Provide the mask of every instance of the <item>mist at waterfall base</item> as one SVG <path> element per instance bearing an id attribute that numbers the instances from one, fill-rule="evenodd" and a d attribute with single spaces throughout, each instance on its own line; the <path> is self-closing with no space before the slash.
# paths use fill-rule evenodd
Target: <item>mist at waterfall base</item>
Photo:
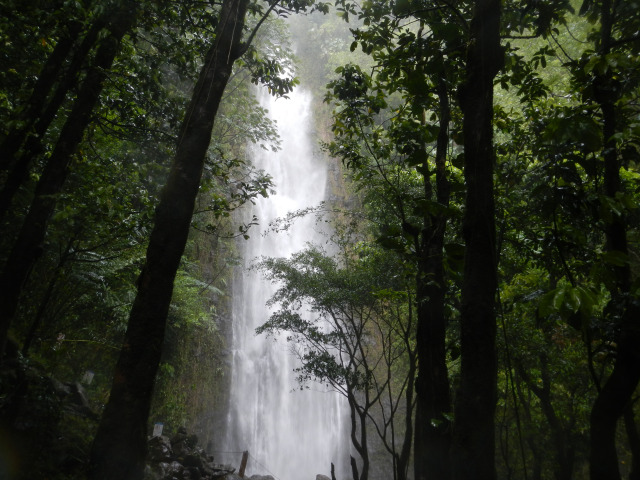
<path id="1" fill-rule="evenodd" d="M 269 110 L 271 118 L 276 121 L 282 148 L 276 153 L 254 148 L 254 164 L 259 169 L 263 169 L 273 177 L 276 194 L 256 202 L 249 214 L 258 216 L 259 226 L 251 227 L 249 240 L 240 243 L 246 267 L 234 283 L 232 315 L 233 327 L 233 357 L 229 413 L 226 434 L 228 451 L 250 451 L 246 474 L 270 474 L 280 480 L 313 480 L 317 474 L 330 475 L 331 462 L 335 465 L 337 479 L 345 478 L 349 455 L 348 414 L 346 399 L 322 384 L 311 383 L 308 389 L 301 390 L 293 370 L 298 364 L 284 335 L 277 339 L 255 334 L 255 329 L 269 319 L 271 312 L 265 304 L 276 288 L 264 279 L 260 272 L 246 268 L 258 257 L 287 257 L 303 248 L 316 234 L 313 217 L 298 219 L 291 228 L 284 232 L 264 234 L 270 221 L 302 208 L 318 205 L 324 198 L 328 165 L 320 158 L 314 158 L 314 141 L 311 136 L 310 95 L 297 89 L 288 98 L 276 99 L 262 92 L 261 104 Z"/>

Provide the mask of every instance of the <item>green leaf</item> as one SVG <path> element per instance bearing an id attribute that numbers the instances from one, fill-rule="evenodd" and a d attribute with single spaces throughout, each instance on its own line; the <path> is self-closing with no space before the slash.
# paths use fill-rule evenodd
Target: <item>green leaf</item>
<path id="1" fill-rule="evenodd" d="M 605 262 L 611 265 L 621 267 L 627 265 L 629 262 L 629 256 L 623 252 L 619 251 L 612 250 L 603 253 L 602 258 Z"/>
<path id="2" fill-rule="evenodd" d="M 570 311 L 575 313 L 580 309 L 581 303 L 581 297 L 579 292 L 576 288 L 572 287 L 568 287 L 565 292 L 564 298 L 565 302 L 565 306 L 567 306 Z"/>
<path id="3" fill-rule="evenodd" d="M 559 313 L 561 308 L 564 301 L 564 297 L 565 293 L 564 287 L 558 287 L 548 292 L 542 296 L 539 303 L 538 308 L 539 315 L 543 317 L 547 317 L 553 314 Z"/>

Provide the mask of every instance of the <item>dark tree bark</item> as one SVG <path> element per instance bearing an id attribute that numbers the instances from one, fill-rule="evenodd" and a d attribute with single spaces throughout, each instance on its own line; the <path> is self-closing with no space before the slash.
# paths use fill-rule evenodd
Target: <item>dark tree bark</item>
<path id="1" fill-rule="evenodd" d="M 68 175 L 70 162 L 82 140 L 92 112 L 99 99 L 105 79 L 118 51 L 122 38 L 133 26 L 136 18 L 135 5 L 124 1 L 123 6 L 112 19 L 111 33 L 103 42 L 97 52 L 94 62 L 83 83 L 70 114 L 62 130 L 55 148 L 47 163 L 35 190 L 35 196 L 0 277 L 0 358 L 2 358 L 9 328 L 17 310 L 20 293 L 30 271 L 41 252 L 49 220 L 55 209 L 57 195 L 61 190 Z"/>
<path id="2" fill-rule="evenodd" d="M 452 460 L 455 480 L 490 480 L 496 478 L 494 417 L 497 394 L 497 376 L 495 298 L 497 283 L 497 260 L 493 184 L 494 153 L 493 142 L 493 79 L 503 65 L 503 51 L 500 46 L 500 26 L 501 0 L 476 0 L 472 19 L 466 63 L 467 75 L 460 92 L 460 101 L 464 117 L 463 128 L 465 161 L 464 174 L 467 187 L 463 233 L 466 245 L 463 278 L 460 325 L 461 339 L 461 366 L 460 383 L 455 402 L 455 418 Z"/>
<path id="3" fill-rule="evenodd" d="M 58 113 L 69 91 L 78 81 L 79 73 L 91 50 L 97 42 L 98 34 L 105 26 L 105 18 L 101 17 L 92 26 L 76 49 L 72 51 L 70 63 L 55 83 L 57 69 L 53 64 L 60 68 L 71 48 L 65 41 L 62 49 L 56 46 L 42 72 L 23 115 L 25 125 L 9 133 L 0 147 L 1 157 L 0 168 L 8 170 L 7 178 L 0 194 L 0 227 L 15 195 L 26 179 L 32 162 L 42 152 L 42 138 Z"/>
<path id="4" fill-rule="evenodd" d="M 618 350 L 614 369 L 595 401 L 592 409 L 590 421 L 590 480 L 614 480 L 622 478 L 619 471 L 615 439 L 618 420 L 628 406 L 640 379 L 640 330 L 637 324 L 640 314 L 640 309 L 635 300 L 626 304 L 618 341 Z"/>
<path id="5" fill-rule="evenodd" d="M 619 327 L 617 341 L 618 348 L 613 371 L 596 398 L 592 409 L 590 421 L 590 475 L 592 480 L 613 480 L 621 478 L 618 465 L 615 437 L 618 421 L 630 404 L 632 396 L 640 380 L 640 304 L 638 299 L 630 295 L 631 275 L 629 262 L 621 266 L 613 266 L 615 287 L 610 290 L 611 297 L 610 304 L 611 310 L 619 319 Z M 604 168 L 604 193 L 613 200 L 621 190 L 620 170 L 621 166 L 616 140 L 611 137 L 617 132 L 616 103 L 619 97 L 619 88 L 612 77 L 611 70 L 595 76 L 593 87 L 594 96 L 601 109 L 604 144 L 603 152 Z M 605 228 L 606 241 L 608 250 L 628 255 L 626 217 L 622 214 L 615 215 Z M 610 0 L 603 0 L 601 7 L 601 32 L 599 54 L 606 55 L 611 52 L 612 32 L 615 8 Z"/>
<path id="6" fill-rule="evenodd" d="M 90 476 L 91 480 L 142 480 L 146 453 L 147 423 L 154 384 L 164 340 L 167 316 L 172 294 L 174 280 L 187 239 L 206 154 L 210 141 L 214 120 L 234 63 L 241 53 L 240 41 L 249 0 L 224 0 L 219 16 L 214 43 L 207 54 L 180 132 L 176 155 L 167 182 L 162 191 L 147 252 L 146 262 L 138 280 L 138 291 L 130 315 L 124 343 L 116 367 L 109 401 L 106 407 L 91 451 Z"/>
<path id="7" fill-rule="evenodd" d="M 24 340 L 21 352 L 23 356 L 27 357 L 32 343 L 35 339 L 39 329 L 43 322 L 48 305 L 53 295 L 54 291 L 63 269 L 67 261 L 69 254 L 74 243 L 74 240 L 69 240 L 67 245 L 56 266 L 53 271 L 46 290 L 41 299 L 40 300 L 40 304 L 32 321 L 29 329 Z"/>
<path id="8" fill-rule="evenodd" d="M 419 374 L 416 380 L 417 403 L 416 407 L 414 449 L 416 453 L 414 461 L 414 473 L 416 480 L 436 479 L 447 480 L 451 478 L 451 466 L 449 453 L 451 444 L 451 425 L 447 417 L 452 411 L 446 356 L 445 286 L 443 260 L 443 252 L 446 218 L 443 213 L 435 214 L 425 214 L 420 239 L 416 292 L 418 319 L 416 341 L 419 366 Z M 444 207 L 449 205 L 449 187 L 446 172 L 446 163 L 448 143 L 448 126 L 450 119 L 450 104 L 445 79 L 440 77 L 437 82 L 440 111 L 440 128 L 437 140 L 436 159 L 436 201 Z M 428 168 L 425 163 L 423 170 L 425 196 L 429 200 L 433 195 Z"/>
<path id="9" fill-rule="evenodd" d="M 629 474 L 629 480 L 640 480 L 640 437 L 637 428 L 633 406 L 631 403 L 625 410 L 624 419 L 625 428 L 629 442 L 629 446 L 632 453 L 632 463 L 631 470 Z"/>
<path id="10" fill-rule="evenodd" d="M 352 455 L 350 458 L 350 462 L 352 473 L 352 478 L 355 480 L 359 480 L 359 474 L 356 460 Z"/>
<path id="11" fill-rule="evenodd" d="M 68 55 L 80 32 L 82 26 L 77 22 L 73 22 L 69 25 L 68 34 L 60 38 L 41 70 L 30 96 L 18 117 L 20 121 L 21 127 L 11 130 L 0 145 L 0 170 L 7 170 L 10 166 L 14 156 L 41 112 L 48 96 L 51 91 Z"/>
<path id="12" fill-rule="evenodd" d="M 366 391 L 364 394 L 366 398 L 363 406 L 359 404 L 355 396 L 357 391 L 349 384 L 347 386 L 347 398 L 350 410 L 350 423 L 351 421 L 350 435 L 351 441 L 354 448 L 359 455 L 362 461 L 362 471 L 358 470 L 356 459 L 351 455 L 351 463 L 353 480 L 368 480 L 368 474 L 370 466 L 368 443 L 367 422 L 368 412 L 371 405 Z"/>
<path id="13" fill-rule="evenodd" d="M 411 413 L 414 408 L 414 402 L 415 382 L 411 381 L 407 386 L 405 400 L 405 411 L 407 412 L 405 418 L 405 432 L 402 446 L 399 453 L 395 453 L 396 476 L 397 480 L 406 480 L 408 474 L 409 464 L 411 456 L 411 449 L 414 438 L 414 427 Z M 409 362 L 408 379 L 415 379 L 417 370 L 417 352 L 416 355 L 411 357 Z M 411 348 L 408 344 L 406 348 Z"/>
<path id="14" fill-rule="evenodd" d="M 540 365 L 541 383 L 534 381 L 522 364 L 517 365 L 518 372 L 520 376 L 524 381 L 531 392 L 538 398 L 542 412 L 548 422 L 552 439 L 555 464 L 554 471 L 554 475 L 557 480 L 571 480 L 573 477 L 573 473 L 575 458 L 575 450 L 569 429 L 564 426 L 562 421 L 556 413 L 551 396 L 551 389 L 552 383 L 548 365 L 549 361 L 545 352 L 538 355 Z"/>

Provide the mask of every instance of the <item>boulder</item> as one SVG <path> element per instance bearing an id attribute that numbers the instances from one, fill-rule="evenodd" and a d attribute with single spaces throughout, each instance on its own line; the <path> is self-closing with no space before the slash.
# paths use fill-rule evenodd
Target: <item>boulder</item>
<path id="1" fill-rule="evenodd" d="M 199 469 L 203 469 L 204 465 L 204 463 L 203 458 L 198 455 L 190 454 L 186 454 L 182 462 L 185 467 L 193 467 Z"/>
<path id="2" fill-rule="evenodd" d="M 170 461 L 173 455 L 170 439 L 166 436 L 155 436 L 157 437 L 152 437 L 148 443 L 149 453 L 149 457 L 151 461 L 157 463 Z"/>
<path id="3" fill-rule="evenodd" d="M 224 477 L 226 479 L 241 478 L 234 474 L 235 468 L 229 465 L 212 465 L 212 471 L 210 474 L 211 478 L 215 479 Z"/>
<path id="4" fill-rule="evenodd" d="M 153 465 L 148 465 L 145 467 L 144 480 L 164 480 L 166 477 L 169 468 L 169 464 L 165 462 L 161 462 Z"/>
<path id="5" fill-rule="evenodd" d="M 201 480 L 203 477 L 203 473 L 202 475 L 201 470 L 196 467 L 187 467 L 189 474 L 191 480 Z"/>
<path id="6" fill-rule="evenodd" d="M 331 480 L 331 478 L 327 476 L 322 474 L 318 474 L 317 476 L 316 474 L 316 480 Z"/>
<path id="7" fill-rule="evenodd" d="M 188 438 L 189 437 L 187 433 L 186 428 L 182 427 L 179 427 L 176 433 L 171 439 L 172 446 L 173 444 L 177 444 L 185 442 Z"/>
<path id="8" fill-rule="evenodd" d="M 167 469 L 166 476 L 170 478 L 173 477 L 180 478 L 182 477 L 185 470 L 184 466 L 180 463 L 179 462 L 174 460 L 169 464 Z"/>
<path id="9" fill-rule="evenodd" d="M 191 448 L 196 448 L 198 444 L 198 439 L 197 435 L 193 434 L 192 435 L 188 435 L 185 441 L 187 445 Z"/>
<path id="10" fill-rule="evenodd" d="M 197 445 L 197 437 L 193 435 L 188 435 L 186 429 L 182 428 L 171 438 L 164 436 L 151 437 L 148 442 L 149 456 L 144 480 L 213 480 L 222 478 L 234 472 L 234 468 L 227 465 L 218 465 L 213 463 L 214 458 Z"/>

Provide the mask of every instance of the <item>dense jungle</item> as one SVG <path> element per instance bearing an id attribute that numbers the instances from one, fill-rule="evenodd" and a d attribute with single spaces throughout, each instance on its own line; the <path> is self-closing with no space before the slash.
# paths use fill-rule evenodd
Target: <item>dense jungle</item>
<path id="1" fill-rule="evenodd" d="M 639 383 L 640 379 L 640 0 L 0 0 L 0 479 L 187 480 L 246 477 L 256 480 L 504 480 L 640 480 Z M 296 384 L 283 386 L 242 360 L 250 347 L 238 340 L 238 326 L 248 327 L 247 337 L 273 346 L 292 360 L 269 361 L 269 371 L 286 372 Z M 267 219 L 262 206 L 278 201 L 286 183 L 323 194 Z M 296 422 L 267 427 L 250 419 L 248 398 L 260 419 L 273 417 L 278 406 Z M 239 434 L 240 424 L 256 438 L 269 436 L 268 457 Z M 249 270 L 272 288 L 264 299 L 244 277 Z M 279 249 L 246 247 L 265 236 Z M 282 393 L 250 389 L 262 379 Z M 297 228 L 305 233 L 293 251 L 289 235 Z M 322 395 L 320 404 L 300 395 Z M 298 108 L 275 115 L 286 104 Z M 247 454 L 226 460 L 222 453 Z"/>

